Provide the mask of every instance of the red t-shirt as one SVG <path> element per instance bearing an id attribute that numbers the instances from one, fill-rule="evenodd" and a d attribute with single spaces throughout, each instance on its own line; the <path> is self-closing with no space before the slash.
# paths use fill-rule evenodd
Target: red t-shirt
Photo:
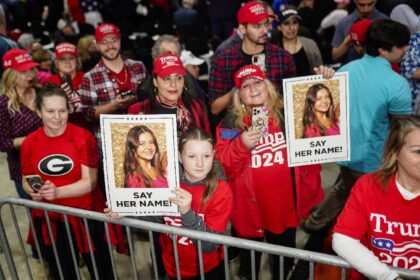
<path id="1" fill-rule="evenodd" d="M 252 162 L 253 178 L 255 194 L 263 228 L 273 233 L 278 234 L 283 233 L 286 228 L 295 227 L 298 225 L 296 209 L 294 201 L 292 179 L 290 169 L 287 164 L 287 157 L 286 140 L 284 135 L 279 126 L 273 124 L 273 119 L 269 118 L 269 131 L 268 135 L 261 138 L 259 142 L 252 151 Z"/>
<path id="2" fill-rule="evenodd" d="M 40 175 L 44 182 L 48 180 L 54 183 L 58 188 L 79 181 L 82 175 L 81 164 L 94 169 L 98 167 L 98 155 L 96 141 L 93 135 L 87 131 L 81 128 L 68 123 L 65 131 L 62 135 L 55 137 L 50 137 L 45 134 L 43 126 L 31 134 L 23 141 L 21 148 L 21 163 L 23 175 L 31 175 L 36 174 Z M 104 207 L 104 200 L 98 187 L 93 192 L 77 197 L 58 199 L 51 201 L 43 201 L 53 204 L 61 205 L 96 211 Z M 72 216 L 68 216 L 68 220 L 74 233 L 73 237 L 77 244 L 79 251 L 86 254 L 90 249 L 86 232 L 82 219 Z M 37 233 L 43 236 L 45 244 L 49 246 L 52 244 L 48 233 L 47 226 L 43 210 L 36 209 L 32 209 L 32 217 L 41 219 L 41 232 Z M 51 223 L 51 227 L 54 239 L 57 239 L 55 221 L 64 221 L 63 215 L 53 212 L 49 212 L 49 216 Z M 34 245 L 32 232 L 30 230 L 27 242 Z M 115 242 L 115 234 L 111 231 L 113 242 Z"/>
<path id="3" fill-rule="evenodd" d="M 200 215 L 208 228 L 220 232 L 225 232 L 232 208 L 232 195 L 230 187 L 225 181 L 219 180 L 217 187 L 213 195 L 203 208 L 202 200 L 205 189 L 205 185 L 191 186 L 181 183 L 181 187 L 192 194 L 192 199 L 191 208 L 196 214 Z M 198 251 L 196 247 L 189 238 L 178 236 L 177 241 L 178 257 L 181 275 L 182 278 L 188 278 L 196 276 L 200 274 Z M 162 256 L 165 268 L 170 277 L 176 278 L 176 268 L 174 256 L 173 242 L 169 234 L 161 234 L 161 243 L 163 251 Z M 212 252 L 202 254 L 203 257 L 204 271 L 207 272 L 213 269 L 224 259 L 223 252 L 223 246 Z M 165 223 L 169 225 L 182 227 L 182 219 L 179 215 L 175 217 L 164 217 Z"/>
<path id="4" fill-rule="evenodd" d="M 109 69 L 108 68 L 110 76 L 110 77 L 113 82 L 115 81 L 119 88 L 120 92 L 123 92 L 128 91 L 132 89 L 131 82 L 131 78 L 130 73 L 126 67 L 125 65 L 119 73 L 117 73 L 115 72 Z"/>
<path id="5" fill-rule="evenodd" d="M 366 247 L 370 250 L 378 257 L 380 261 L 392 266 L 410 269 L 420 270 L 420 197 L 410 200 L 405 200 L 397 188 L 395 181 L 395 175 L 391 177 L 389 184 L 385 191 L 382 190 L 373 174 L 367 174 L 358 180 L 353 188 L 350 196 L 342 212 L 337 221 L 334 232 L 340 233 L 363 242 Z"/>
<path id="6" fill-rule="evenodd" d="M 93 168 L 98 168 L 98 155 L 96 141 L 93 135 L 87 131 L 81 128 L 68 123 L 65 132 L 61 135 L 57 137 L 50 137 L 45 134 L 43 126 L 31 134 L 23 141 L 21 149 L 21 163 L 23 175 L 31 175 L 36 174 L 40 175 L 44 182 L 48 180 L 52 182 L 58 187 L 67 185 L 76 182 L 81 179 L 81 164 Z M 79 197 L 57 199 L 48 203 L 68 206 L 85 209 L 92 210 L 91 194 L 89 193 Z"/>

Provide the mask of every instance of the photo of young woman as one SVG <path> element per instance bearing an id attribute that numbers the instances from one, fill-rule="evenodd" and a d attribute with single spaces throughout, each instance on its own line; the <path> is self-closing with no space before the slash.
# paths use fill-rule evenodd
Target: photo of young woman
<path id="1" fill-rule="evenodd" d="M 303 133 L 302 138 L 308 138 L 324 136 L 340 135 L 338 108 L 335 107 L 330 89 L 322 83 L 316 83 L 309 87 L 306 94 L 303 116 Z"/>
<path id="2" fill-rule="evenodd" d="M 125 146 L 125 155 L 123 164 L 124 176 L 124 188 L 162 188 L 169 187 L 166 178 L 166 164 L 162 160 L 164 156 L 160 152 L 157 140 L 151 129 L 143 125 L 139 125 L 131 128 L 127 134 Z"/>

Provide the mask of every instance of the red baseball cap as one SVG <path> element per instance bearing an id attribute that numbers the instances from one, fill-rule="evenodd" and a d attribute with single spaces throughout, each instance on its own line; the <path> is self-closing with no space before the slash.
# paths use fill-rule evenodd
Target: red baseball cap
<path id="1" fill-rule="evenodd" d="M 55 49 L 55 54 L 57 59 L 61 58 L 63 55 L 68 54 L 72 55 L 76 57 L 77 57 L 77 47 L 74 45 L 70 43 L 62 43 L 58 45 L 57 45 Z"/>
<path id="2" fill-rule="evenodd" d="M 23 72 L 30 70 L 30 69 L 39 65 L 38 63 L 35 63 L 29 53 L 25 50 L 15 48 L 6 52 L 3 57 L 3 68 L 6 69 L 12 69 Z"/>
<path id="3" fill-rule="evenodd" d="M 245 66 L 241 68 L 236 72 L 234 76 L 235 86 L 238 90 L 241 87 L 244 81 L 250 78 L 253 78 L 261 80 L 265 80 L 266 78 L 265 74 L 264 73 L 259 66 L 252 64 Z"/>
<path id="4" fill-rule="evenodd" d="M 106 23 L 99 25 L 95 30 L 95 38 L 96 42 L 100 42 L 105 36 L 110 35 L 114 35 L 118 37 L 120 37 L 120 33 L 118 29 L 115 25 L 107 23 Z"/>
<path id="5" fill-rule="evenodd" d="M 349 43 L 355 42 L 356 43 L 365 42 L 366 38 L 366 34 L 368 29 L 373 22 L 373 20 L 369 19 L 363 19 L 359 21 L 358 21 L 351 26 L 349 33 Z"/>
<path id="6" fill-rule="evenodd" d="M 245 23 L 253 24 L 257 24 L 261 22 L 263 20 L 270 17 L 274 17 L 268 14 L 266 9 L 261 3 L 253 1 L 252 1 L 243 5 L 239 10 L 237 15 L 237 19 L 239 24 L 247 24 Z"/>
<path id="7" fill-rule="evenodd" d="M 177 73 L 183 76 L 186 76 L 186 72 L 183 65 L 181 60 L 178 56 L 171 54 L 164 54 L 156 58 L 154 66 L 153 73 L 157 75 L 162 78 L 166 77 L 171 74 L 176 73 Z"/>

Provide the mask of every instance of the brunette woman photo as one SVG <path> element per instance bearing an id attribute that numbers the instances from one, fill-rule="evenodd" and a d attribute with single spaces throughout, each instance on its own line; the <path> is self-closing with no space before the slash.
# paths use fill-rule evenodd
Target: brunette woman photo
<path id="1" fill-rule="evenodd" d="M 318 83 L 313 85 L 308 89 L 305 100 L 303 119 L 303 138 L 308 138 L 324 136 L 340 135 L 339 119 L 336 115 L 338 111 L 335 107 L 330 89 L 325 85 L 321 83 Z"/>
<path id="2" fill-rule="evenodd" d="M 169 187 L 166 178 L 166 166 L 162 162 L 164 155 L 161 156 L 157 140 L 151 129 L 143 125 L 139 125 L 131 128 L 127 134 L 125 149 L 124 170 L 125 178 L 124 187 L 129 188 L 156 188 Z"/>

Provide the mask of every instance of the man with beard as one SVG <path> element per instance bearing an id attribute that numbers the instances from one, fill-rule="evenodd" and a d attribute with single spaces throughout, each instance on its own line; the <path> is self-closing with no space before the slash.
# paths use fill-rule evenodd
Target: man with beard
<path id="1" fill-rule="evenodd" d="M 251 1 L 242 6 L 238 12 L 237 17 L 239 26 L 237 27 L 243 36 L 243 40 L 238 42 L 228 49 L 221 51 L 213 61 L 209 78 L 209 101 L 212 113 L 222 118 L 226 109 L 232 102 L 235 90 L 234 85 L 234 73 L 240 68 L 249 64 L 255 64 L 261 67 L 268 79 L 273 82 L 277 90 L 281 91 L 282 79 L 295 76 L 295 65 L 292 56 L 286 51 L 268 42 L 268 32 L 270 28 L 270 24 L 269 15 L 263 5 L 259 2 Z"/>
<path id="2" fill-rule="evenodd" d="M 93 128 L 98 144 L 99 149 L 101 149 L 100 134 L 100 129 L 98 119 L 101 114 L 122 114 L 126 113 L 129 106 L 137 101 L 135 94 L 139 85 L 145 80 L 147 74 L 147 70 L 142 62 L 123 58 L 120 53 L 121 45 L 120 33 L 117 27 L 112 24 L 104 23 L 96 28 L 95 33 L 95 37 L 97 48 L 101 55 L 101 59 L 97 65 L 90 71 L 85 74 L 81 83 L 79 91 L 85 117 L 89 121 L 93 122 Z"/>

